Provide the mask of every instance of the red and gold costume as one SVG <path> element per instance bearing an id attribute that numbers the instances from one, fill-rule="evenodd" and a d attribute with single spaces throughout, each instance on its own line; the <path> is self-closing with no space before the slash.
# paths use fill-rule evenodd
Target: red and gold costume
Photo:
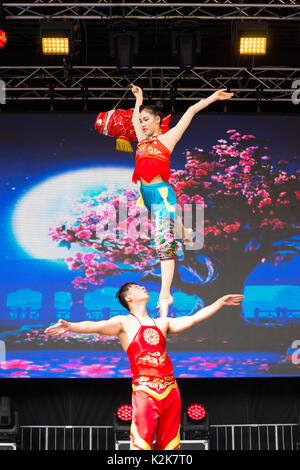
<path id="1" fill-rule="evenodd" d="M 136 316 L 131 313 L 140 323 L 140 327 L 127 350 L 133 377 L 132 386 L 132 400 L 133 412 L 130 436 L 130 450 L 152 450 L 152 444 L 156 434 L 156 441 L 153 450 L 174 450 L 179 448 L 180 438 L 181 399 L 179 389 L 173 373 L 172 363 L 165 349 L 166 341 L 164 336 L 153 320 L 155 326 L 148 326 L 142 325 Z"/>
<path id="2" fill-rule="evenodd" d="M 171 175 L 170 164 L 170 156 L 171 154 L 170 150 L 161 143 L 157 136 L 153 136 L 142 140 L 137 144 L 136 157 L 136 166 L 132 178 L 132 180 L 135 184 L 141 177 L 149 183 L 154 177 L 160 174 L 163 180 L 164 181 L 168 181 Z"/>
<path id="3" fill-rule="evenodd" d="M 149 212 L 153 212 L 155 223 L 155 245 L 158 257 L 162 260 L 174 259 L 176 247 L 175 235 L 176 209 L 176 196 L 174 191 L 168 182 L 171 173 L 170 166 L 170 150 L 159 140 L 158 136 L 153 136 L 142 140 L 138 143 L 136 155 L 136 166 L 131 180 L 135 183 L 142 178 L 149 183 L 156 175 L 161 175 L 164 182 L 146 185 L 141 182 L 140 189 L 140 196 L 137 202 L 137 206 L 141 207 L 146 206 Z"/>

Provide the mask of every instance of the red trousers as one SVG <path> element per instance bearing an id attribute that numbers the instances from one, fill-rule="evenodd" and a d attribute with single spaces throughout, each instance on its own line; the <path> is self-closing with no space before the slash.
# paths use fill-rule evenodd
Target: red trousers
<path id="1" fill-rule="evenodd" d="M 159 399 L 142 390 L 137 390 L 132 392 L 132 403 L 133 411 L 130 438 L 130 450 L 152 450 L 152 444 L 156 435 L 156 442 L 153 447 L 153 450 L 174 450 L 179 448 L 180 442 L 181 397 L 178 386 L 176 388 L 172 388 L 165 398 Z"/>

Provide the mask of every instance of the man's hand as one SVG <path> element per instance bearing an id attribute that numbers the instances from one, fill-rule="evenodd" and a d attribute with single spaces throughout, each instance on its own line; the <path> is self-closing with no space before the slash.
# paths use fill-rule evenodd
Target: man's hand
<path id="1" fill-rule="evenodd" d="M 228 89 L 222 89 L 217 91 L 211 95 L 210 95 L 209 99 L 213 101 L 221 100 L 225 100 L 231 98 L 233 95 L 233 93 L 225 91 Z"/>
<path id="2" fill-rule="evenodd" d="M 239 294 L 230 294 L 223 296 L 221 299 L 222 303 L 224 306 L 229 305 L 240 305 L 241 302 L 244 298 L 244 296 Z"/>
<path id="3" fill-rule="evenodd" d="M 65 333 L 68 331 L 70 331 L 70 323 L 65 320 L 61 319 L 56 324 L 49 327 L 45 330 L 45 333 L 51 336 L 57 336 Z"/>
<path id="4" fill-rule="evenodd" d="M 244 298 L 244 296 L 240 294 L 229 294 L 221 297 L 211 304 L 201 309 L 193 315 L 174 318 L 169 318 L 168 334 L 179 333 L 187 329 L 192 327 L 198 323 L 204 321 L 212 316 L 224 306 L 235 306 L 239 305 Z"/>

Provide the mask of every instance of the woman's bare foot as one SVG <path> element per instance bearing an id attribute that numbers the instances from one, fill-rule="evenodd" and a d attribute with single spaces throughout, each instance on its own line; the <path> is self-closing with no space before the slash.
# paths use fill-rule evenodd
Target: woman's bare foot
<path id="1" fill-rule="evenodd" d="M 167 298 L 159 298 L 159 300 L 157 304 L 157 308 L 159 308 L 161 317 L 167 317 L 168 313 L 169 306 L 174 302 L 174 299 L 171 295 Z"/>

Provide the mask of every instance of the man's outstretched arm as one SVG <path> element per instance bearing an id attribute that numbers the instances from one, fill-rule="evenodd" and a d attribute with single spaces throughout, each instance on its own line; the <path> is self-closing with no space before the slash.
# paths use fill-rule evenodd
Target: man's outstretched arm
<path id="1" fill-rule="evenodd" d="M 118 316 L 113 317 L 108 320 L 98 321 L 91 321 L 75 322 L 75 323 L 60 319 L 56 324 L 52 325 L 45 330 L 45 333 L 51 336 L 57 336 L 69 332 L 79 333 L 83 334 L 94 333 L 113 336 L 118 335 L 123 327 L 123 317 L 120 315 L 116 315 Z"/>
<path id="2" fill-rule="evenodd" d="M 239 294 L 230 294 L 222 297 L 217 300 L 208 306 L 205 307 L 198 311 L 194 314 L 189 316 L 184 316 L 176 318 L 169 318 L 168 334 L 173 334 L 182 332 L 207 319 L 213 315 L 218 311 L 224 306 L 235 305 L 240 305 L 241 301 L 243 300 L 244 296 Z"/>

